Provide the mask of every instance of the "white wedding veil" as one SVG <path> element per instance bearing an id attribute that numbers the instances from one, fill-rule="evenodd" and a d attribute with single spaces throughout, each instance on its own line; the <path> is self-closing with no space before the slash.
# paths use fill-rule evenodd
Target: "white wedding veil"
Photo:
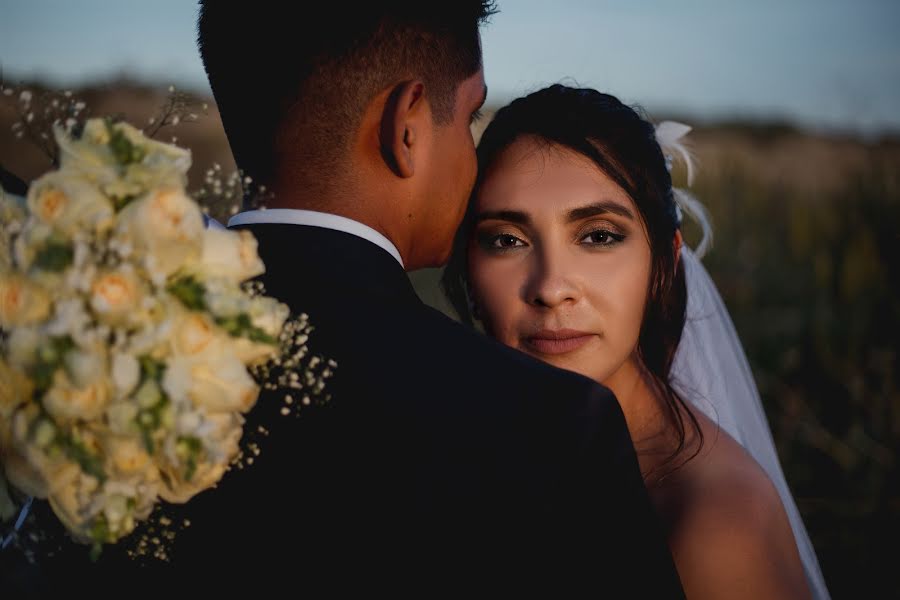
<path id="1" fill-rule="evenodd" d="M 696 200 L 683 190 L 676 189 L 675 194 L 679 207 L 690 213 L 700 224 L 705 234 L 696 254 L 684 245 L 681 252 L 681 260 L 684 266 L 687 294 L 686 321 L 670 374 L 671 383 L 680 396 L 703 413 L 744 447 L 766 472 L 779 494 L 790 521 L 813 600 L 826 600 L 830 598 L 814 549 L 784 476 L 754 378 L 730 316 L 716 287 L 700 260 L 709 242 L 711 232 L 705 210 Z"/>
<path id="2" fill-rule="evenodd" d="M 777 490 L 789 519 L 813 600 L 826 600 L 830 598 L 815 552 L 782 470 L 768 423 L 749 363 L 727 309 L 715 285 L 700 260 L 712 242 L 712 230 L 706 208 L 684 189 L 673 188 L 679 222 L 683 212 L 689 214 L 702 230 L 703 237 L 695 252 L 684 245 L 680 254 L 684 269 L 687 297 L 685 324 L 670 373 L 671 384 L 683 399 L 698 409 L 743 446 L 765 471 Z M 682 140 L 692 128 L 681 123 L 665 121 L 656 125 L 656 138 L 665 156 L 670 172 L 674 157 L 682 158 L 687 171 L 688 186 L 692 183 L 694 168 L 691 154 Z"/>
<path id="3" fill-rule="evenodd" d="M 700 261 L 712 241 L 712 230 L 706 208 L 684 189 L 673 188 L 679 222 L 684 211 L 701 227 L 703 237 L 694 253 L 684 244 L 681 253 L 687 291 L 687 300 L 685 324 L 670 373 L 670 381 L 680 396 L 703 413 L 744 447 L 765 471 L 777 490 L 789 519 L 813 600 L 826 600 L 830 598 L 815 552 L 782 470 L 768 423 L 749 364 L 727 309 L 714 283 Z M 670 172 L 674 157 L 682 159 L 687 171 L 688 186 L 692 183 L 694 168 L 691 154 L 682 140 L 692 128 L 681 123 L 665 121 L 656 125 L 656 138 L 665 156 Z"/>

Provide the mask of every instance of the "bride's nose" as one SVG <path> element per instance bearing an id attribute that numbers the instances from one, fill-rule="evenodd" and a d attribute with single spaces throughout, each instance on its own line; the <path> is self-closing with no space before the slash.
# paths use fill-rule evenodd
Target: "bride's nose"
<path id="1" fill-rule="evenodd" d="M 570 303 L 574 304 L 580 298 L 581 292 L 574 275 L 568 265 L 564 253 L 544 251 L 535 254 L 523 292 L 525 301 L 532 306 L 547 308 L 552 308 Z"/>

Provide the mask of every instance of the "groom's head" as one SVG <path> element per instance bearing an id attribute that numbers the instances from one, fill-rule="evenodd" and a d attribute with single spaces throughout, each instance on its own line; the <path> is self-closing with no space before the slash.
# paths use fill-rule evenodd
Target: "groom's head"
<path id="1" fill-rule="evenodd" d="M 445 260 L 475 177 L 475 155 L 468 123 L 485 98 L 478 26 L 493 12 L 491 0 L 447 0 L 435 3 L 405 0 L 384 0 L 351 7 L 342 3 L 326 3 L 307 13 L 287 1 L 262 0 L 246 3 L 201 0 L 198 30 L 200 51 L 236 162 L 246 175 L 275 191 L 274 205 L 327 210 L 356 218 L 380 230 L 397 245 L 408 267 L 424 266 Z"/>

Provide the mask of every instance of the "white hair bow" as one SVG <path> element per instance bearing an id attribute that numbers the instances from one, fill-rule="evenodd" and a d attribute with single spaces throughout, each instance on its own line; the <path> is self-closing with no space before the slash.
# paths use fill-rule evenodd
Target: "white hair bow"
<path id="1" fill-rule="evenodd" d="M 682 139 L 693 129 L 688 125 L 673 121 L 664 121 L 655 126 L 655 136 L 665 156 L 667 169 L 671 172 L 673 164 L 673 158 L 676 154 L 684 161 L 687 172 L 688 186 L 692 186 L 695 172 L 693 157 Z M 698 258 L 702 258 L 712 245 L 713 233 L 708 212 L 704 206 L 686 190 L 673 186 L 673 193 L 680 222 L 682 211 L 686 212 L 701 227 L 702 233 L 702 239 L 694 251 Z"/>

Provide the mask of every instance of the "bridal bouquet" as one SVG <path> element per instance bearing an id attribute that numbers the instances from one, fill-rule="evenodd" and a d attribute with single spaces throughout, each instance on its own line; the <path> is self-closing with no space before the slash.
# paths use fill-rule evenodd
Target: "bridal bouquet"
<path id="1" fill-rule="evenodd" d="M 259 370 L 282 364 L 285 337 L 309 330 L 290 325 L 288 308 L 245 282 L 264 271 L 252 233 L 205 228 L 200 208 L 185 191 L 190 152 L 149 138 L 127 123 L 93 118 L 80 126 L 57 124 L 54 130 L 61 166 L 31 183 L 25 202 L 0 194 L 0 489 L 3 472 L 12 486 L 32 497 L 45 499 L 75 539 L 101 548 L 129 534 L 160 500 L 181 503 L 217 483 L 238 455 L 244 416 L 255 404 L 260 389 Z"/>

